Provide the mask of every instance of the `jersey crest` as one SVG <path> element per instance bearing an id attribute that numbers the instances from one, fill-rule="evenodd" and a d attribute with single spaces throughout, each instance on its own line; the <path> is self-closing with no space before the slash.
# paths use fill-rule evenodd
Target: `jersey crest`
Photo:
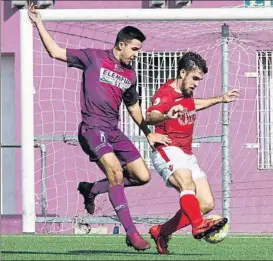
<path id="1" fill-rule="evenodd" d="M 154 106 L 158 105 L 160 102 L 160 98 L 158 96 L 153 103 Z"/>

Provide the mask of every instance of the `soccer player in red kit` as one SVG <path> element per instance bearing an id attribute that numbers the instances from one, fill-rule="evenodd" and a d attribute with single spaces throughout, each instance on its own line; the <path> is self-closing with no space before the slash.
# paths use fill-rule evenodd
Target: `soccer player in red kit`
<path id="1" fill-rule="evenodd" d="M 167 185 L 175 188 L 180 194 L 180 208 L 175 216 L 162 225 L 152 226 L 149 231 L 156 244 L 159 254 L 169 254 L 168 247 L 168 242 L 171 234 L 184 227 L 191 225 L 193 237 L 199 240 L 209 232 L 219 230 L 228 222 L 227 218 L 221 218 L 217 220 L 210 220 L 203 218 L 201 213 L 206 214 L 214 208 L 214 201 L 208 180 L 206 174 L 202 171 L 198 165 L 196 157 L 192 154 L 192 144 L 194 123 L 196 119 L 196 111 L 204 109 L 220 103 L 227 103 L 232 101 L 239 96 L 239 91 L 235 89 L 230 90 L 222 96 L 204 99 L 193 99 L 193 93 L 207 71 L 206 62 L 198 53 L 186 52 L 178 62 L 177 75 L 176 79 L 167 81 L 154 95 L 152 101 L 152 105 L 148 108 L 146 118 L 147 123 L 151 125 L 155 125 L 155 133 L 168 135 L 172 142 L 169 146 L 158 144 L 157 149 L 152 156 L 152 161 L 156 171 L 163 178 Z"/>

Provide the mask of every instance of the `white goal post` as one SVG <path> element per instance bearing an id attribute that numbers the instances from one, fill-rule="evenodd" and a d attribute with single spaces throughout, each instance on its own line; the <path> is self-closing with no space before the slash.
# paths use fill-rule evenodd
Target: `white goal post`
<path id="1" fill-rule="evenodd" d="M 80 9 L 76 10 L 72 9 L 68 10 L 40 10 L 43 21 L 180 21 L 247 21 L 273 21 L 273 8 L 199 8 L 177 9 L 100 9 L 88 10 Z M 33 27 L 28 17 L 27 10 L 20 10 L 20 57 L 21 61 L 20 65 L 21 93 L 21 115 L 22 171 L 22 228 L 24 233 L 34 233 L 36 217 L 35 212 L 35 192 L 34 185 L 35 183 L 34 174 L 34 101 L 33 96 L 35 92 L 33 80 Z"/>

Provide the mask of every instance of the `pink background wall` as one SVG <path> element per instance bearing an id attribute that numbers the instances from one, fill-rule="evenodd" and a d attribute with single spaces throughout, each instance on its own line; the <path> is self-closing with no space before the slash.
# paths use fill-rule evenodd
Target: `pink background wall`
<path id="1" fill-rule="evenodd" d="M 257 143 L 256 93 L 257 89 L 256 79 L 244 77 L 245 72 L 255 72 L 256 61 L 255 50 L 266 49 L 262 44 L 263 36 L 260 32 L 248 34 L 248 25 L 228 22 L 233 35 L 241 39 L 252 41 L 252 47 L 234 41 L 230 41 L 230 87 L 239 87 L 243 93 L 241 99 L 231 105 L 231 117 L 230 134 L 232 182 L 231 216 L 233 232 L 262 233 L 273 232 L 273 171 L 261 171 L 257 170 L 258 150 L 246 148 L 246 143 Z M 50 59 L 39 41 L 36 30 L 34 30 L 35 62 L 34 70 L 35 104 L 35 135 L 76 135 L 80 118 L 79 93 L 81 71 L 67 67 L 63 63 Z M 221 46 L 219 42 L 222 23 L 153 23 L 139 23 L 131 23 L 142 29 L 147 36 L 147 40 L 144 45 L 144 51 L 163 51 L 190 50 L 197 51 L 206 58 L 210 70 L 197 90 L 196 96 L 201 97 L 221 95 Z M 66 216 L 85 215 L 81 198 L 76 191 L 78 182 L 83 180 L 94 181 L 104 176 L 95 165 L 90 163 L 79 147 L 60 142 L 45 142 L 47 149 L 47 192 L 48 214 Z M 64 23 L 47 23 L 46 26 L 59 44 L 63 46 L 75 48 L 83 47 L 110 48 L 115 39 L 116 33 L 127 23 L 100 23 L 86 24 Z M 162 180 L 152 170 L 152 182 L 141 188 L 126 189 L 133 216 L 152 217 L 170 217 L 179 208 L 178 196 L 174 190 L 166 188 Z M 16 134 L 20 144 L 20 99 L 19 14 L 18 10 L 11 10 L 8 1 L 1 1 L 2 11 L 1 17 L 2 27 L 1 47 L 3 53 L 15 53 L 16 112 Z M 200 165 L 209 177 L 216 201 L 216 207 L 213 213 L 221 214 L 221 143 L 201 143 L 200 147 L 194 149 Z M 199 114 L 195 130 L 195 136 L 206 136 L 221 135 L 221 107 L 218 105 Z M 57 1 L 55 8 L 121 8 L 142 8 L 142 1 L 105 1 L 101 2 L 91 1 Z M 36 170 L 37 214 L 41 214 L 41 180 L 40 151 L 35 149 Z M 97 208 L 95 216 L 114 215 L 109 203 L 107 195 L 100 195 L 97 200 Z M 194 1 L 191 7 L 212 7 L 233 6 L 235 1 Z M 17 164 L 17 213 L 21 214 L 21 173 L 20 164 Z M 142 232 L 147 232 L 147 227 L 141 226 Z M 72 35 L 68 39 L 64 32 L 68 32 Z M 20 162 L 20 148 L 16 154 Z M 273 32 L 267 36 L 273 38 Z M 62 230 L 69 229 L 63 226 Z M 54 227 L 48 228 L 53 231 Z M 253 28 L 257 25 L 253 23 Z"/>

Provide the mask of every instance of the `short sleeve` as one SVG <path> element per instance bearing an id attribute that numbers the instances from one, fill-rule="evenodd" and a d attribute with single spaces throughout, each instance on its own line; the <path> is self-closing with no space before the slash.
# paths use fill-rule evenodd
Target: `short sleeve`
<path id="1" fill-rule="evenodd" d="M 66 51 L 67 59 L 67 63 L 69 67 L 73 67 L 84 70 L 92 63 L 92 54 L 94 53 L 94 49 L 71 49 L 67 48 Z"/>
<path id="2" fill-rule="evenodd" d="M 170 96 L 169 92 L 162 92 L 162 91 L 155 94 L 152 99 L 152 104 L 147 110 L 147 112 L 150 112 L 154 110 L 161 112 L 163 114 L 167 113 L 171 107 L 172 101 L 171 94 Z"/>
<path id="3" fill-rule="evenodd" d="M 137 91 L 136 90 L 136 84 L 134 84 L 124 92 L 123 96 L 123 100 L 124 104 L 128 107 L 129 106 L 131 106 L 137 103 L 139 99 L 139 95 Z"/>

